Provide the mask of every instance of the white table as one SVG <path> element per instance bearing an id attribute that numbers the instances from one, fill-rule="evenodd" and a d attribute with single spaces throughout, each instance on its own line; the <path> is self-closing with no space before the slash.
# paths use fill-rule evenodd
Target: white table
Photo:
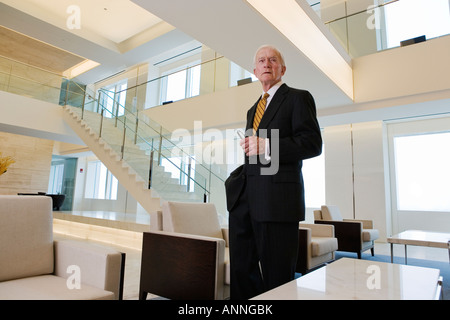
<path id="1" fill-rule="evenodd" d="M 356 259 L 342 258 L 338 260 L 274 289 L 253 298 L 257 300 L 344 300 L 356 299 L 371 300 L 379 299 L 386 300 L 398 300 L 405 299 L 426 300 L 439 299 L 441 291 L 440 269 L 436 269 Z"/>
<path id="2" fill-rule="evenodd" d="M 405 264 L 407 264 L 407 245 L 424 246 L 431 247 L 444 248 L 448 249 L 449 253 L 449 263 L 450 261 L 450 233 L 442 233 L 426 231 L 414 230 L 407 230 L 396 235 L 392 236 L 387 239 L 387 242 L 390 243 L 391 257 L 391 262 L 393 262 L 393 244 L 403 244 L 405 247 Z"/>

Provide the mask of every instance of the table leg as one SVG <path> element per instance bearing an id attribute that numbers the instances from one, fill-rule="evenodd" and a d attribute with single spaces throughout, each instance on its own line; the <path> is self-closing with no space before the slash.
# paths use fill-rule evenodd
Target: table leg
<path id="1" fill-rule="evenodd" d="M 390 247 L 391 259 L 391 263 L 393 263 L 393 243 L 390 243 Z"/>
<path id="2" fill-rule="evenodd" d="M 407 246 L 405 243 L 405 265 L 407 265 Z"/>

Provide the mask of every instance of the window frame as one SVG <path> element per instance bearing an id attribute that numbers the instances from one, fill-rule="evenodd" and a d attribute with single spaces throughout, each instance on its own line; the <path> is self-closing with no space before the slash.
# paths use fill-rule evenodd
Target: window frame
<path id="1" fill-rule="evenodd" d="M 92 160 L 87 162 L 87 168 L 85 186 L 84 198 L 88 199 L 103 200 L 117 200 L 118 194 L 118 181 L 107 167 L 99 160 Z M 93 169 L 96 172 L 92 172 Z"/>

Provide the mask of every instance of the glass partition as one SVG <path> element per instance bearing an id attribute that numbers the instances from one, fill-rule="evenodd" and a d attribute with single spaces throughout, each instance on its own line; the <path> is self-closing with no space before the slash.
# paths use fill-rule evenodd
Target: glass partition
<path id="1" fill-rule="evenodd" d="M 450 34 L 450 13 L 448 0 L 434 0 L 430 1 L 420 0 L 376 0 L 364 1 L 358 0 L 336 1 L 327 0 L 314 3 L 312 7 L 332 33 L 352 57 L 357 57 L 400 46 L 403 41 L 424 36 L 426 40 Z"/>

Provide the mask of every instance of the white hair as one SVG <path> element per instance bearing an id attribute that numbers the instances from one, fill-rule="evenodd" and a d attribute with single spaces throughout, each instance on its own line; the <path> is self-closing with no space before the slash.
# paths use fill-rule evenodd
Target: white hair
<path id="1" fill-rule="evenodd" d="M 285 62 L 283 54 L 275 47 L 271 45 L 264 45 L 260 47 L 259 47 L 255 53 L 253 61 L 255 67 L 256 65 L 257 55 L 261 50 L 266 49 L 271 49 L 276 52 L 280 59 L 281 65 L 285 67 Z"/>

